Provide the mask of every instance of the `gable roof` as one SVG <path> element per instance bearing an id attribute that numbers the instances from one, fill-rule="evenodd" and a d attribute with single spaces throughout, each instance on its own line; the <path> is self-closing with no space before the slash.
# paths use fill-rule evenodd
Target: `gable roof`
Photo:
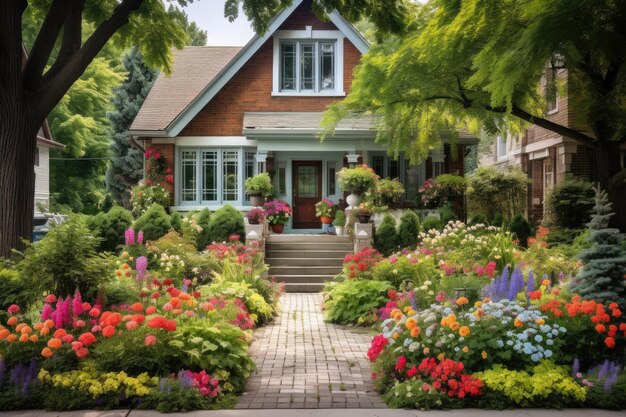
<path id="1" fill-rule="evenodd" d="M 240 51 L 242 47 L 186 47 L 181 50 L 173 49 L 173 69 L 171 75 L 167 78 L 162 72 L 158 77 L 135 118 L 129 131 L 141 130 L 158 131 L 164 131 L 181 112 L 200 94 L 202 90 L 216 78 L 220 72 L 233 58 Z"/>
<path id="2" fill-rule="evenodd" d="M 176 63 L 181 51 L 174 51 L 174 70 L 171 77 L 167 78 L 161 74 L 157 80 L 129 130 L 129 134 L 139 136 L 164 137 L 176 137 L 184 128 L 209 102 L 281 26 L 304 0 L 294 0 L 291 5 L 278 14 L 269 25 L 265 34 L 261 36 L 257 34 L 242 48 L 235 52 L 228 62 L 220 61 L 216 63 L 212 77 L 205 77 L 201 80 L 194 77 L 187 67 L 188 62 Z M 337 12 L 334 11 L 328 14 L 329 19 L 352 43 L 361 53 L 365 53 L 369 48 L 369 44 L 358 31 Z M 152 99 L 153 91 L 158 88 L 167 92 L 174 90 L 174 94 L 181 95 L 175 100 L 157 90 Z M 178 68 L 181 75 L 177 77 L 175 85 L 170 82 Z M 187 47 L 182 50 L 182 55 L 189 49 L 196 49 Z M 192 82 L 195 88 L 189 88 Z M 216 67 L 221 63 L 221 68 Z"/>

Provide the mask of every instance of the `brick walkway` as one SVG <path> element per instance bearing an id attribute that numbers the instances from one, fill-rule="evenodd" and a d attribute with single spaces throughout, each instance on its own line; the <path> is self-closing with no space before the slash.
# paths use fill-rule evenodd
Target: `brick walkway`
<path id="1" fill-rule="evenodd" d="M 374 390 L 366 354 L 372 337 L 366 332 L 325 323 L 321 309 L 322 294 L 286 293 L 281 300 L 283 311 L 274 324 L 258 329 L 255 333 L 255 340 L 251 347 L 251 353 L 257 365 L 257 372 L 251 376 L 246 387 L 247 391 L 240 399 L 236 407 L 241 409 L 310 408 L 385 408 L 384 403 Z"/>

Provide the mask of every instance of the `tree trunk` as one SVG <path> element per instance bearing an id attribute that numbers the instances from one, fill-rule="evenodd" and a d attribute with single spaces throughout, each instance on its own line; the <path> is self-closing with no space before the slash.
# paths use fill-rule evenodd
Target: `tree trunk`
<path id="1" fill-rule="evenodd" d="M 37 132 L 40 127 L 34 122 L 28 123 L 29 117 L 25 111 L 20 111 L 19 107 L 6 108 L 8 104 L 4 101 L 0 101 L 0 244 L 0 257 L 8 258 L 11 254 L 11 248 L 22 248 L 22 239 L 32 240 L 35 182 L 34 164 Z"/>
<path id="2" fill-rule="evenodd" d="M 621 168 L 620 153 L 620 144 L 624 141 L 599 141 L 594 147 L 594 152 L 597 164 L 596 171 L 598 175 L 598 181 L 601 187 L 607 191 L 610 200 L 612 204 L 612 208 L 615 213 L 611 220 L 611 226 L 618 228 L 623 232 L 626 232 L 626 176 Z"/>

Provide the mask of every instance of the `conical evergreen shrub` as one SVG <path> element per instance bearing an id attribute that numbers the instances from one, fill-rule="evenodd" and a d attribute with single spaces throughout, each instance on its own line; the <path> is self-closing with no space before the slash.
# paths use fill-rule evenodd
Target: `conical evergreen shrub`
<path id="1" fill-rule="evenodd" d="M 572 281 L 570 288 L 572 292 L 579 294 L 582 298 L 605 303 L 617 302 L 622 309 L 626 308 L 626 252 L 621 245 L 624 237 L 618 229 L 608 227 L 610 219 L 614 214 L 605 191 L 596 189 L 595 204 L 591 220 L 588 224 L 589 232 L 588 240 L 592 247 L 582 251 L 579 257 L 584 264 L 578 274 Z"/>
<path id="2" fill-rule="evenodd" d="M 396 229 L 396 221 L 394 217 L 386 212 L 380 225 L 376 230 L 374 238 L 374 248 L 378 250 L 383 256 L 388 256 L 396 250 L 398 249 L 398 237 Z"/>
<path id="3" fill-rule="evenodd" d="M 400 218 L 400 223 L 398 229 L 398 235 L 399 245 L 404 248 L 411 247 L 411 248 L 416 246 L 418 241 L 419 227 L 419 218 L 417 214 L 412 210 L 407 210 L 403 212 Z"/>

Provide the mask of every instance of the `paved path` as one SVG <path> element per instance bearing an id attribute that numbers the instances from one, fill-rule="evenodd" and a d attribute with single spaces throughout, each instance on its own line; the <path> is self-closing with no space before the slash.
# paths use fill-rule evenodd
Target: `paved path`
<path id="1" fill-rule="evenodd" d="M 385 408 L 383 401 L 374 390 L 366 354 L 372 337 L 367 332 L 325 323 L 321 309 L 322 294 L 286 293 L 281 300 L 283 312 L 273 324 L 259 329 L 255 333 L 255 340 L 251 347 L 251 353 L 257 365 L 257 371 L 247 382 L 245 395 L 241 396 L 236 409 L 317 408 Z"/>

